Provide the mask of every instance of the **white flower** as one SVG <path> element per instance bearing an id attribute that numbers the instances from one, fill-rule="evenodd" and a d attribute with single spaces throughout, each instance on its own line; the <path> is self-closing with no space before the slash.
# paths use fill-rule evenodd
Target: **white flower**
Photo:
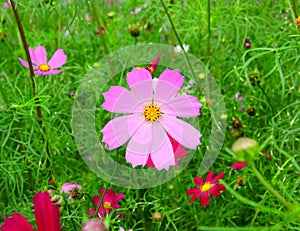
<path id="1" fill-rule="evenodd" d="M 175 52 L 178 53 L 182 52 L 182 50 L 180 46 L 181 45 L 177 45 L 174 49 Z M 184 51 L 187 52 L 188 52 L 189 48 L 189 45 L 187 44 L 183 44 Z"/>

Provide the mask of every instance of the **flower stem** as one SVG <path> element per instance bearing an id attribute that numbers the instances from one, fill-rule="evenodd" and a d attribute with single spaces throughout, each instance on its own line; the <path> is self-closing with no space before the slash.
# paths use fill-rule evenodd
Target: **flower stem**
<path id="1" fill-rule="evenodd" d="M 270 99 L 267 94 L 266 94 L 264 90 L 260 85 L 261 84 L 257 84 L 257 85 L 262 92 L 264 96 L 265 96 L 269 106 L 271 109 L 273 116 L 275 115 L 273 107 L 271 104 Z"/>
<path id="2" fill-rule="evenodd" d="M 261 174 L 256 168 L 253 161 L 252 163 L 251 161 L 250 165 L 252 169 L 254 174 L 255 174 L 258 179 L 272 195 L 276 197 L 280 202 L 288 208 L 290 209 L 292 205 L 292 204 L 286 201 L 284 197 L 283 197 L 267 182 Z"/>
<path id="3" fill-rule="evenodd" d="M 11 6 L 13 10 L 15 16 L 22 42 L 26 55 L 29 67 L 31 83 L 34 96 L 35 100 L 37 116 L 38 116 L 39 120 L 38 122 L 43 132 L 44 132 L 43 126 L 42 115 L 41 107 L 39 106 L 40 102 L 40 100 L 37 96 L 37 91 L 35 81 L 35 76 L 32 63 L 26 38 L 22 24 L 19 16 L 18 11 L 15 6 L 14 0 L 10 0 Z M 49 149 L 48 144 L 45 140 L 43 133 L 42 134 L 42 141 L 46 146 L 46 151 L 47 155 L 46 160 L 46 167 L 49 167 L 50 163 L 50 153 Z M 31 175 L 31 169 L 28 169 L 28 170 Z M 33 185 L 30 186 L 33 188 Z M 26 166 L 28 166 L 27 163 Z M 48 175 L 51 176 L 51 174 Z"/>
<path id="4" fill-rule="evenodd" d="M 208 33 L 207 48 L 207 57 L 209 60 L 210 54 L 210 46 L 211 32 L 210 17 L 210 0 L 207 0 L 207 18 L 208 28 L 207 26 Z"/>
<path id="5" fill-rule="evenodd" d="M 194 78 L 196 78 L 196 76 L 193 69 L 189 59 L 187 56 L 187 54 L 185 50 L 184 49 L 183 45 L 179 36 L 176 30 L 175 26 L 171 17 L 165 4 L 163 0 L 160 0 L 161 3 L 169 20 L 170 23 L 176 37 L 186 60 L 190 70 Z"/>

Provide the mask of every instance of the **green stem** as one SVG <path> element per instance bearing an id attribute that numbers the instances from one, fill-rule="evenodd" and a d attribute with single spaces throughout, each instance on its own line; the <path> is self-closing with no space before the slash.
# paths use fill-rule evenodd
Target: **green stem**
<path id="1" fill-rule="evenodd" d="M 255 174 L 258 179 L 272 195 L 276 197 L 280 202 L 288 208 L 290 209 L 292 205 L 292 204 L 286 201 L 284 197 L 283 197 L 268 183 L 256 168 L 254 164 L 254 162 L 250 163 L 252 169 L 254 174 Z"/>
<path id="2" fill-rule="evenodd" d="M 210 46 L 211 32 L 210 17 L 210 9 L 211 3 L 210 5 L 210 0 L 207 0 L 207 18 L 208 28 L 207 26 L 208 34 L 207 49 L 207 56 L 209 60 L 210 54 Z"/>
<path id="3" fill-rule="evenodd" d="M 184 54 L 184 56 L 186 60 L 190 70 L 195 80 L 196 76 L 193 69 L 192 70 L 192 66 L 185 50 L 184 49 L 183 45 L 179 36 L 175 28 L 173 21 L 163 0 L 160 0 L 161 3 L 170 22 L 172 28 L 177 39 L 182 50 Z"/>
<path id="4" fill-rule="evenodd" d="M 265 92 L 264 89 L 259 85 L 261 84 L 257 84 L 257 85 L 262 92 L 265 97 L 272 112 L 273 116 L 275 115 L 273 107 L 270 102 L 270 98 L 268 96 Z"/>

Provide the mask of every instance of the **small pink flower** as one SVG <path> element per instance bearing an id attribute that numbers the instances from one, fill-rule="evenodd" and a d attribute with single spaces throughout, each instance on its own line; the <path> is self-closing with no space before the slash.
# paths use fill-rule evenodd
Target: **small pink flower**
<path id="1" fill-rule="evenodd" d="M 37 231 L 61 231 L 59 208 L 52 204 L 48 192 L 38 192 L 34 197 L 34 212 L 36 220 Z M 34 231 L 34 230 L 26 218 L 19 214 L 14 211 L 12 218 L 4 217 L 4 224 L 0 228 L 1 231 Z"/>
<path id="2" fill-rule="evenodd" d="M 79 190 L 82 190 L 82 186 L 74 182 L 67 182 L 63 184 L 61 189 L 60 192 L 60 193 L 64 193 L 69 194 L 68 200 L 73 200 L 73 193 Z"/>
<path id="3" fill-rule="evenodd" d="M 12 5 L 11 4 L 10 0 L 9 0 L 3 4 L 3 8 L 8 8 Z"/>
<path id="4" fill-rule="evenodd" d="M 216 182 L 224 176 L 224 172 L 220 173 L 216 177 L 212 179 L 214 172 L 212 169 L 207 175 L 205 183 L 203 182 L 202 178 L 198 177 L 194 177 L 194 183 L 199 186 L 201 187 L 197 188 L 192 188 L 186 191 L 186 195 L 191 196 L 189 195 L 193 195 L 193 197 L 188 201 L 191 203 L 197 199 L 200 198 L 200 205 L 203 206 L 207 206 L 210 202 L 210 200 L 209 195 L 213 196 L 218 197 L 222 191 L 226 190 L 226 187 L 222 184 L 216 184 Z"/>
<path id="5" fill-rule="evenodd" d="M 84 222 L 82 229 L 82 231 L 108 231 L 107 227 L 104 224 L 102 220 L 98 219 L 90 219 L 92 220 L 88 220 Z"/>
<path id="6" fill-rule="evenodd" d="M 109 90 L 103 94 L 105 101 L 102 106 L 105 110 L 116 113 L 122 113 L 126 115 L 110 120 L 101 131 L 103 134 L 102 142 L 108 144 L 109 151 L 115 149 L 128 142 L 126 150 L 126 162 L 131 163 L 133 167 L 140 165 L 145 166 L 149 158 L 151 158 L 156 169 L 160 170 L 164 169 L 168 170 L 170 166 L 175 166 L 175 158 L 171 142 L 167 134 L 168 134 L 184 147 L 195 150 L 197 146 L 201 144 L 200 139 L 202 135 L 198 130 L 188 123 L 176 117 L 189 118 L 199 116 L 201 105 L 196 97 L 188 95 L 175 96 L 184 83 L 184 77 L 176 70 L 167 69 L 163 71 L 159 78 L 152 79 L 151 73 L 145 69 L 140 69 L 134 68 L 131 72 L 127 73 L 127 82 L 132 91 L 120 86 L 111 86 Z"/>
<path id="7" fill-rule="evenodd" d="M 120 194 L 116 195 L 115 191 L 111 189 L 107 189 L 105 193 L 105 188 L 101 188 L 100 191 L 100 197 L 98 196 L 94 196 L 93 199 L 93 203 L 95 207 L 99 207 L 98 211 L 97 212 L 98 215 L 103 218 L 109 214 L 111 210 L 116 209 L 117 209 L 121 206 L 117 203 L 123 198 L 124 194 L 122 193 L 118 193 Z M 94 215 L 96 212 L 95 208 L 90 210 L 88 210 L 87 213 L 89 215 Z M 101 199 L 103 197 L 102 201 L 101 203 Z M 103 195 L 104 193 L 104 197 Z"/>
<path id="8" fill-rule="evenodd" d="M 67 57 L 64 53 L 63 49 L 59 49 L 55 51 L 55 52 L 49 61 L 48 63 L 47 60 L 47 55 L 45 47 L 39 45 L 34 49 L 30 47 L 29 46 L 29 51 L 31 59 L 33 63 L 33 69 L 35 70 L 35 74 L 38 75 L 48 75 L 57 74 L 63 71 L 64 70 L 53 70 L 63 65 L 66 61 Z M 27 68 L 29 68 L 29 64 L 26 61 L 19 57 L 20 58 L 18 58 L 21 63 L 21 64 Z"/>
<path id="9" fill-rule="evenodd" d="M 235 162 L 232 166 L 233 169 L 239 169 L 237 170 L 244 168 L 246 166 L 247 162 Z"/>
<path id="10" fill-rule="evenodd" d="M 91 16 L 88 12 L 85 16 L 86 21 L 91 21 Z"/>

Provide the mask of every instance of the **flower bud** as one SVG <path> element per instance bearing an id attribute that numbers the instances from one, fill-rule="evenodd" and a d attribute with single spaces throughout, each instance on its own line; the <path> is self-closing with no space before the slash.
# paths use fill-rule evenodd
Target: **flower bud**
<path id="1" fill-rule="evenodd" d="M 140 35 L 139 28 L 137 25 L 132 25 L 131 27 L 130 25 L 129 31 L 130 29 L 130 33 L 132 37 L 138 37 Z"/>
<path id="2" fill-rule="evenodd" d="M 244 42 L 244 48 L 247 49 L 251 48 L 251 43 L 249 39 L 247 37 Z"/>
<path id="3" fill-rule="evenodd" d="M 238 129 L 242 127 L 242 123 L 241 120 L 235 119 L 233 122 L 232 127 L 236 129 Z"/>
<path id="4" fill-rule="evenodd" d="M 232 146 L 232 150 L 236 157 L 239 161 L 252 161 L 259 153 L 259 146 L 256 140 L 250 138 L 244 137 L 242 137 L 237 140 L 236 140 Z"/>
<path id="5" fill-rule="evenodd" d="M 160 222 L 162 219 L 162 214 L 160 212 L 156 211 L 157 212 L 152 213 L 152 219 L 156 222 Z"/>
<path id="6" fill-rule="evenodd" d="M 254 107 L 251 107 L 247 109 L 247 114 L 250 116 L 254 116 L 256 113 L 256 111 Z"/>

